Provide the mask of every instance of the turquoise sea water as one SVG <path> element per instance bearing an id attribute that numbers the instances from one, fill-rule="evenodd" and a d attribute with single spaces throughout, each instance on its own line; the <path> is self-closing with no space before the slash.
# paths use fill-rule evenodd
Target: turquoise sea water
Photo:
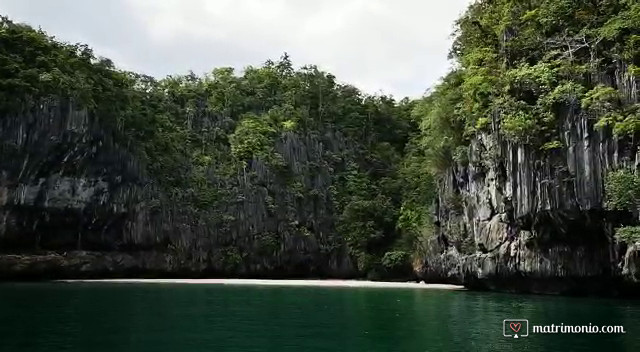
<path id="1" fill-rule="evenodd" d="M 503 351 L 640 351 L 640 301 L 618 300 L 415 289 L 237 286 L 219 285 L 100 283 L 0 283 L 0 351 L 144 351 L 163 352 L 187 351 Z M 503 319 L 528 319 L 530 325 L 570 324 L 577 325 L 624 325 L 627 334 L 607 335 L 561 334 L 553 335 L 532 334 L 518 339 L 503 337 Z"/>

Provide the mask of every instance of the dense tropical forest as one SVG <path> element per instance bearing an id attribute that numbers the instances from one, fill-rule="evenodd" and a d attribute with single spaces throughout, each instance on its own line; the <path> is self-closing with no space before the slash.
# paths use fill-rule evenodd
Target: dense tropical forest
<path id="1" fill-rule="evenodd" d="M 2 228 L 4 246 L 33 250 L 69 248 L 104 250 L 104 236 L 117 229 L 106 214 L 117 213 L 129 236 L 106 246 L 111 250 L 160 250 L 181 253 L 181 258 L 215 264 L 221 271 L 236 272 L 245 266 L 274 269 L 302 265 L 305 273 L 324 272 L 311 260 L 345 250 L 359 274 L 374 278 L 410 276 L 412 262 L 426 255 L 428 240 L 434 236 L 434 203 L 462 211 L 465 199 L 456 194 L 438 197 L 438 186 L 447 180 L 447 170 L 470 163 L 500 163 L 495 152 L 488 151 L 482 160 L 469 160 L 472 141 L 490 133 L 499 134 L 504 142 L 527 146 L 542 155 L 563 149 L 563 114 L 576 109 L 590 117 L 599 129 L 613 133 L 617 139 L 634 141 L 640 128 L 640 104 L 621 87 L 608 84 L 605 77 L 613 73 L 632 86 L 640 73 L 640 3 L 634 0 L 483 0 L 474 2 L 456 24 L 455 39 L 450 55 L 455 68 L 421 99 L 412 100 L 365 94 L 315 66 L 296 67 L 285 53 L 280 59 L 239 71 L 221 67 L 201 76 L 193 73 L 157 78 L 120 70 L 110 60 L 97 56 L 87 45 L 62 43 L 44 32 L 3 17 L 0 23 L 0 182 L 36 183 L 47 174 L 73 178 L 100 179 L 109 184 L 109 194 L 100 202 L 65 215 L 65 222 L 53 224 L 51 212 L 40 210 Z M 607 185 L 609 208 L 634 212 L 640 194 L 640 180 L 633 170 L 611 172 Z M 447 243 L 469 253 L 477 250 L 469 237 L 451 235 Z M 628 226 L 618 230 L 621 241 L 640 239 L 638 227 Z M 41 126 L 55 118 L 65 122 L 61 132 L 53 136 Z M 60 228 L 72 223 L 81 230 L 65 231 Z M 137 218 L 140 208 L 146 209 L 143 221 Z"/>

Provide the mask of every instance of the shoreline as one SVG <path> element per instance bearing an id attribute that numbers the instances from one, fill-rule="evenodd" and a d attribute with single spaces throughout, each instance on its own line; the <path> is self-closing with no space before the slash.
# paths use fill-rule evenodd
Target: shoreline
<path id="1" fill-rule="evenodd" d="M 349 280 L 281 280 L 259 279 L 90 279 L 88 280 L 78 279 L 72 280 L 54 280 L 54 282 L 75 283 L 135 283 L 158 284 L 202 284 L 235 285 L 270 286 L 319 287 L 343 287 L 366 288 L 402 288 L 425 289 L 454 290 L 458 291 L 467 290 L 464 286 L 447 284 L 432 284 L 412 282 L 388 282 Z"/>

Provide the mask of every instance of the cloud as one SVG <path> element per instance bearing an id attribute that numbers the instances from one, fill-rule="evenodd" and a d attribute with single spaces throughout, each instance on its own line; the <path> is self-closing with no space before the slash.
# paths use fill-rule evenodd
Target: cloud
<path id="1" fill-rule="evenodd" d="M 268 59 L 276 59 L 287 51 L 296 65 L 317 64 L 320 68 L 331 72 L 344 82 L 352 83 L 368 93 L 384 92 L 398 97 L 419 96 L 445 74 L 450 65 L 447 58 L 453 24 L 471 0 L 395 0 L 334 0 L 312 1 L 288 0 L 165 0 L 161 1 L 141 0 L 86 1 L 64 0 L 0 0 L 0 8 L 13 19 L 38 26 L 66 41 L 81 41 L 93 46 L 98 54 L 112 58 L 121 67 L 160 77 L 192 70 L 197 73 L 209 72 L 213 67 L 230 66 L 241 69 L 247 65 L 258 65 Z"/>

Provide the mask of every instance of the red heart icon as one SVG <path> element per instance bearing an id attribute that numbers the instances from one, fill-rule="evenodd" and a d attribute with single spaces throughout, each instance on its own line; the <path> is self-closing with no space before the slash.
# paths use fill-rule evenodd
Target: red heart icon
<path id="1" fill-rule="evenodd" d="M 512 322 L 510 323 L 510 327 L 516 334 L 521 328 L 521 323 L 517 323 Z"/>

